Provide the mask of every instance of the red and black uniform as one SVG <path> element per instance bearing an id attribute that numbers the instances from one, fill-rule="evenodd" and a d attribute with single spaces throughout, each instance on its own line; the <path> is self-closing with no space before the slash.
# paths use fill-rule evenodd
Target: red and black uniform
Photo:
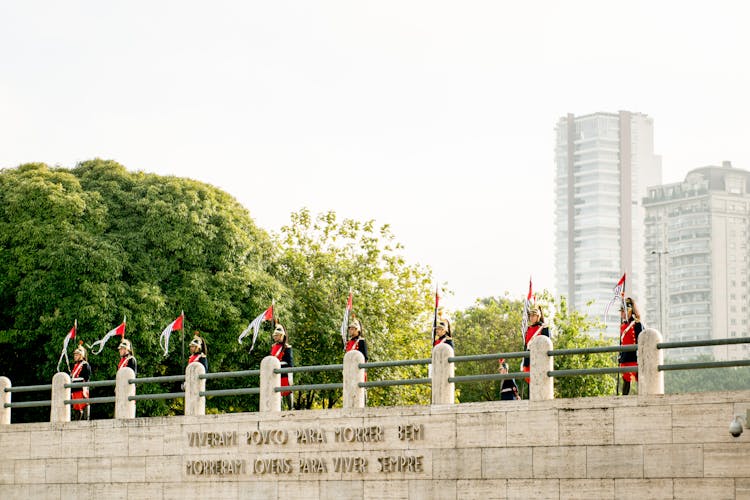
<path id="1" fill-rule="evenodd" d="M 347 343 L 345 347 L 345 352 L 348 352 L 352 350 L 356 350 L 360 351 L 363 355 L 366 363 L 368 360 L 368 354 L 367 345 L 365 339 L 358 335 L 357 337 L 351 338 Z M 365 381 L 367 381 L 367 375 L 365 372 Z"/>
<path id="2" fill-rule="evenodd" d="M 292 347 L 284 342 L 275 342 L 271 348 L 270 355 L 276 357 L 280 362 L 282 368 L 290 368 L 294 366 L 293 359 Z M 289 386 L 289 374 L 283 373 L 281 375 L 281 386 Z M 284 391 L 280 394 L 285 397 L 292 393 L 290 391 Z"/>
<path id="3" fill-rule="evenodd" d="M 81 360 L 74 365 L 70 374 L 72 382 L 87 382 L 90 380 L 91 372 L 91 368 L 88 362 L 84 360 Z M 71 392 L 72 399 L 89 399 L 89 388 L 87 387 L 77 389 L 73 389 Z M 74 411 L 82 412 L 80 416 L 83 417 L 83 413 L 86 409 L 88 405 L 87 403 L 81 403 L 79 404 L 73 404 L 72 407 Z"/>
<path id="4" fill-rule="evenodd" d="M 127 354 L 126 356 L 121 357 L 117 368 L 118 370 L 125 367 L 131 368 L 137 375 L 137 362 L 135 358 L 131 354 Z"/>
<path id="5" fill-rule="evenodd" d="M 358 335 L 358 336 L 350 339 L 347 343 L 345 347 L 345 352 L 348 352 L 352 350 L 356 350 L 360 351 L 363 355 L 366 363 L 368 360 L 368 354 L 367 345 L 365 339 Z"/>
<path id="6" fill-rule="evenodd" d="M 642 330 L 642 324 L 636 318 L 632 317 L 628 320 L 622 320 L 620 328 L 620 341 L 621 345 L 634 345 L 638 343 L 638 337 Z M 619 363 L 620 367 L 637 366 L 637 351 L 631 352 L 621 352 L 619 355 Z M 624 381 L 628 383 L 634 381 L 638 381 L 638 374 L 635 372 L 625 372 L 622 375 Z"/>
<path id="7" fill-rule="evenodd" d="M 542 335 L 550 337 L 548 327 L 540 321 L 535 323 L 527 328 L 525 336 L 524 350 L 529 351 L 528 346 L 537 335 Z M 525 372 L 530 372 L 530 359 L 526 358 L 522 358 L 521 370 Z M 531 379 L 525 378 L 527 384 Z"/>
<path id="8" fill-rule="evenodd" d="M 433 343 L 433 347 L 434 347 L 442 343 L 444 343 L 451 346 L 451 347 L 455 349 L 453 343 L 452 338 L 447 335 L 442 336 L 444 337 L 435 337 L 435 339 Z"/>
<path id="9" fill-rule="evenodd" d="M 188 364 L 195 362 L 197 362 L 201 363 L 204 367 L 206 373 L 208 373 L 208 364 L 206 355 L 202 353 L 197 353 L 192 355 L 191 355 L 188 360 Z"/>

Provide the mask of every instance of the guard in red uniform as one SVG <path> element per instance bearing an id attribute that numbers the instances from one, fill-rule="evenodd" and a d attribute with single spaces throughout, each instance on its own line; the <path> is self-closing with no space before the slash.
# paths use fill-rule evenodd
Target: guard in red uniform
<path id="1" fill-rule="evenodd" d="M 345 347 L 345 352 L 348 352 L 352 350 L 357 350 L 362 353 L 366 363 L 368 360 L 368 353 L 366 341 L 363 337 L 364 332 L 361 322 L 356 317 L 352 317 L 348 325 L 348 330 L 349 340 Z"/>
<path id="2" fill-rule="evenodd" d="M 450 321 L 446 318 L 440 317 L 437 321 L 434 338 L 433 347 L 434 347 L 442 343 L 448 344 L 452 347 L 454 347 L 452 336 L 451 326 Z"/>
<path id="3" fill-rule="evenodd" d="M 127 339 L 122 339 L 118 347 L 120 358 L 117 369 L 120 369 L 126 367 L 131 368 L 137 375 L 137 362 L 134 356 L 131 342 Z"/>
<path id="4" fill-rule="evenodd" d="M 638 343 L 638 338 L 643 328 L 640 320 L 640 316 L 636 306 L 632 298 L 628 297 L 625 302 L 625 309 L 621 309 L 620 342 L 621 345 L 634 345 Z M 631 352 L 621 352 L 619 355 L 619 367 L 637 366 L 637 351 Z M 622 375 L 624 381 L 622 395 L 628 395 L 630 390 L 632 381 L 638 381 L 638 374 L 635 372 L 624 372 Z"/>
<path id="5" fill-rule="evenodd" d="M 274 343 L 271 348 L 270 355 L 276 357 L 280 362 L 282 368 L 290 368 L 294 366 L 292 348 L 287 342 L 287 334 L 284 326 L 277 322 L 272 335 Z M 291 385 L 293 380 L 293 374 L 281 373 L 281 386 L 285 387 Z M 284 391 L 281 393 L 282 397 L 291 396 L 291 391 Z M 290 397 L 290 402 L 289 407 L 293 410 L 293 399 Z"/>
<path id="6" fill-rule="evenodd" d="M 70 374 L 72 382 L 89 382 L 92 371 L 87 359 L 87 353 L 81 342 L 79 346 L 73 352 L 74 364 Z M 73 420 L 89 420 L 90 416 L 90 411 L 88 403 L 78 403 L 72 405 L 73 415 Z M 72 399 L 89 399 L 89 387 L 78 388 L 71 391 Z"/>
<path id="7" fill-rule="evenodd" d="M 364 333 L 362 323 L 355 317 L 353 315 L 348 324 L 348 330 L 349 340 L 345 347 L 345 352 L 348 352 L 352 350 L 358 350 L 363 354 L 365 362 L 369 360 L 367 345 L 363 335 Z M 367 374 L 365 370 L 364 378 L 367 382 Z"/>
<path id="8" fill-rule="evenodd" d="M 207 348 L 204 338 L 200 337 L 199 332 L 195 331 L 194 333 L 194 337 L 189 344 L 190 355 L 188 360 L 188 364 L 195 362 L 201 363 L 204 367 L 206 373 L 208 373 Z"/>
<path id="9" fill-rule="evenodd" d="M 524 342 L 524 350 L 529 350 L 528 346 L 537 335 L 543 335 L 549 337 L 549 329 L 544 323 L 543 313 L 540 306 L 535 305 L 530 308 L 528 313 L 529 325 L 525 333 Z M 523 358 L 521 366 L 522 371 L 526 372 L 530 372 L 530 360 L 527 358 Z M 530 378 L 525 378 L 526 382 L 530 382 Z"/>

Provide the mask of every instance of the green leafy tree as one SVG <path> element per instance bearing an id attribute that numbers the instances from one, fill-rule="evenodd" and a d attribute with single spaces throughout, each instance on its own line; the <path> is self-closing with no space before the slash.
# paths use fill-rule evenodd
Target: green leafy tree
<path id="1" fill-rule="evenodd" d="M 461 355 L 518 352 L 523 350 L 520 330 L 522 306 L 520 301 L 511 300 L 507 294 L 503 297 L 489 297 L 477 300 L 474 306 L 454 312 L 454 341 L 457 355 Z M 463 402 L 498 400 L 501 382 L 486 381 L 461 383 L 457 387 L 458 399 Z M 463 362 L 456 364 L 456 375 L 478 375 L 498 372 L 498 360 L 489 361 Z M 507 359 L 512 371 L 518 371 L 521 359 Z"/>
<path id="2" fill-rule="evenodd" d="M 430 352 L 431 304 L 430 271 L 415 265 L 408 265 L 400 253 L 402 249 L 386 224 L 379 227 L 372 221 L 361 222 L 349 219 L 339 220 L 334 212 L 323 213 L 313 217 L 306 208 L 291 215 L 291 223 L 283 228 L 279 236 L 278 255 L 272 272 L 284 283 L 287 296 L 283 313 L 288 318 L 287 327 L 295 353 L 296 363 L 302 365 L 340 364 L 344 355 L 340 327 L 349 290 L 353 290 L 353 312 L 363 323 L 371 361 L 422 358 L 428 357 Z M 425 386 L 396 387 L 368 390 L 368 400 L 371 405 L 425 403 L 429 401 L 429 388 Z M 341 391 L 310 391 L 298 394 L 297 406 L 305 408 L 334 406 L 340 403 Z M 422 367 L 372 369 L 368 374 L 368 380 L 421 377 L 426 376 L 426 368 Z M 317 374 L 296 374 L 295 384 L 341 382 L 341 373 L 325 372 Z"/>
<path id="3" fill-rule="evenodd" d="M 79 327 L 78 337 L 90 344 L 127 317 L 126 337 L 132 339 L 139 363 L 139 377 L 183 373 L 186 360 L 179 340 L 198 329 L 208 341 L 211 371 L 246 369 L 256 361 L 235 340 L 250 319 L 282 288 L 268 273 L 274 247 L 268 234 L 255 226 L 246 209 L 221 190 L 193 180 L 130 172 L 113 161 L 91 160 L 70 170 L 33 163 L 0 171 L 0 347 L 8 355 L 2 369 L 16 385 L 35 385 L 52 379 L 63 338 L 77 318 Z M 116 341 L 112 339 L 99 356 L 90 356 L 95 379 L 114 378 L 117 358 Z M 160 331 L 184 310 L 187 320 L 186 332 L 175 332 L 167 358 L 157 345 Z M 138 404 L 139 412 L 150 415 L 173 414 L 182 402 L 147 401 Z M 248 398 L 222 398 L 208 402 L 209 408 L 253 409 L 258 403 Z M 173 387 L 142 385 L 138 392 L 154 392 L 177 389 Z M 211 383 L 215 389 L 236 384 L 247 385 L 247 381 Z M 111 413 L 112 409 L 95 404 L 93 412 Z"/>
<path id="4" fill-rule="evenodd" d="M 523 338 L 521 332 L 522 301 L 510 299 L 507 294 L 501 298 L 492 297 L 479 300 L 474 306 L 455 313 L 455 329 L 456 349 L 462 355 L 517 352 L 523 351 Z M 612 345 L 613 341 L 601 338 L 593 338 L 591 334 L 602 326 L 579 312 L 568 310 L 566 300 L 562 297 L 556 301 L 546 290 L 536 299 L 545 312 L 555 349 L 569 349 Z M 613 376 L 590 375 L 571 377 L 560 377 L 555 380 L 555 398 L 565 398 L 615 394 L 615 380 Z M 616 354 L 588 354 L 555 357 L 554 366 L 559 370 L 616 366 Z M 498 399 L 501 382 L 487 382 L 461 383 L 459 399 L 463 402 Z M 458 375 L 469 375 L 495 373 L 499 370 L 497 361 L 459 363 L 455 369 Z M 521 359 L 507 359 L 511 372 L 520 370 Z M 520 389 L 528 395 L 525 381 L 517 380 Z M 555 311 L 553 319 L 549 322 L 550 311 Z"/>
<path id="5" fill-rule="evenodd" d="M 716 368 L 685 370 L 669 370 L 664 372 L 665 393 L 670 394 L 703 392 L 747 390 L 750 386 L 750 367 L 729 367 L 727 368 Z M 714 361 L 712 356 L 703 355 L 684 362 L 707 362 Z M 667 364 L 676 364 L 678 361 L 666 361 Z"/>
<path id="6" fill-rule="evenodd" d="M 553 344 L 555 349 L 574 349 L 609 346 L 615 344 L 616 340 L 603 338 L 601 333 L 594 333 L 603 329 L 604 325 L 588 318 L 585 314 L 577 311 L 570 311 L 567 306 L 567 301 L 563 296 L 555 303 L 556 310 L 553 322 L 554 326 Z M 560 377 L 555 379 L 555 398 L 590 397 L 608 395 L 614 395 L 616 388 L 616 375 L 582 375 L 584 376 Z M 597 354 L 585 354 L 556 356 L 554 362 L 555 369 L 562 370 L 614 367 L 618 366 L 616 353 L 599 353 Z M 552 299 L 545 293 L 546 300 Z"/>

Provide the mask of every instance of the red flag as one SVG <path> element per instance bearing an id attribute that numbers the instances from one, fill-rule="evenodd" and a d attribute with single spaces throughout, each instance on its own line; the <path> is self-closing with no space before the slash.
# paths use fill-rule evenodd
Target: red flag
<path id="1" fill-rule="evenodd" d="M 619 299 L 621 302 L 621 304 L 624 308 L 624 304 L 626 277 L 626 273 L 624 273 L 620 279 L 617 284 L 614 288 L 614 296 L 607 305 L 605 309 L 604 316 L 606 321 L 610 307 Z"/>
<path id="2" fill-rule="evenodd" d="M 115 330 L 115 334 L 120 336 L 124 338 L 125 334 L 126 323 L 124 322 L 118 326 Z"/>
<path id="3" fill-rule="evenodd" d="M 273 319 L 273 311 L 274 313 L 273 305 L 272 305 L 265 311 L 264 316 L 264 320 L 265 320 L 269 321 Z"/>
<path id="4" fill-rule="evenodd" d="M 525 339 L 526 331 L 528 328 L 528 315 L 532 302 L 533 293 L 532 288 L 532 278 L 530 275 L 529 284 L 529 288 L 528 293 L 523 305 L 522 321 L 521 330 L 522 340 L 525 344 Z"/>
<path id="5" fill-rule="evenodd" d="M 348 325 L 350 312 L 351 312 L 353 300 L 352 290 L 350 289 L 346 305 L 340 330 L 341 335 L 343 344 L 346 345 L 347 341 Z"/>
<path id="6" fill-rule="evenodd" d="M 527 301 L 530 301 L 533 295 L 532 288 L 532 279 L 530 275 L 529 285 L 529 289 L 527 297 Z"/>
<path id="7" fill-rule="evenodd" d="M 242 343 L 243 338 L 248 335 L 251 330 L 253 331 L 253 336 L 250 351 L 251 353 L 254 347 L 261 324 L 265 321 L 269 321 L 273 319 L 273 309 L 274 307 L 273 304 L 253 320 L 243 332 L 242 332 L 238 338 L 238 342 Z"/>
<path id="8" fill-rule="evenodd" d="M 435 305 L 434 309 L 433 322 L 432 339 L 434 344 L 436 333 L 437 323 L 439 303 L 439 292 L 438 285 L 436 285 L 435 292 Z"/>
<path id="9" fill-rule="evenodd" d="M 60 369 L 60 364 L 64 357 L 69 366 L 68 356 L 67 355 L 67 350 L 70 340 L 75 338 L 76 334 L 77 326 L 77 319 L 76 319 L 72 328 L 68 333 L 64 339 L 62 351 L 57 365 L 57 371 L 61 370 Z"/>
<path id="10" fill-rule="evenodd" d="M 123 322 L 118 326 L 114 329 L 111 330 L 101 339 L 88 346 L 92 351 L 93 354 L 99 354 L 102 350 L 107 341 L 113 336 L 117 335 L 124 338 L 125 334 L 126 322 L 126 317 L 124 317 Z M 93 349 L 95 346 L 99 346 L 98 350 L 94 352 Z"/>
<path id="11" fill-rule="evenodd" d="M 180 316 L 167 326 L 162 332 L 159 339 L 160 345 L 164 350 L 165 354 L 165 358 L 167 356 L 169 340 L 172 331 L 181 330 L 183 329 L 184 312 L 181 312 Z"/>

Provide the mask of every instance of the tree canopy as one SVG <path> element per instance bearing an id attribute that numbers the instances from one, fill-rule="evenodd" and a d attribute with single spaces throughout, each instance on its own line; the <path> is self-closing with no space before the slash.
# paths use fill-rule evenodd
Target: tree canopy
<path id="1" fill-rule="evenodd" d="M 455 340 L 457 353 L 463 355 L 518 352 L 523 351 L 524 343 L 521 331 L 522 301 L 510 299 L 507 294 L 503 297 L 489 297 L 478 300 L 474 306 L 455 313 Z M 546 290 L 537 299 L 547 317 L 552 310 L 556 311 L 552 320 L 549 324 L 554 349 L 568 349 L 611 345 L 613 341 L 593 338 L 587 333 L 603 327 L 579 312 L 569 311 L 564 298 L 554 299 Z M 584 376 L 556 378 L 555 383 L 555 397 L 577 397 L 615 394 L 615 376 L 588 375 Z M 590 354 L 556 357 L 554 361 L 555 370 L 617 366 L 615 354 Z M 460 384 L 457 397 L 463 402 L 492 400 L 499 399 L 500 382 L 485 382 Z M 456 375 L 471 375 L 497 373 L 498 369 L 497 361 L 459 363 L 456 367 Z M 507 359 L 511 372 L 520 371 L 521 358 Z M 527 394 L 525 383 L 522 379 L 517 381 L 521 390 Z"/>
<path id="2" fill-rule="evenodd" d="M 141 377 L 183 373 L 187 357 L 180 342 L 197 330 L 206 339 L 211 371 L 233 371 L 257 368 L 269 349 L 271 324 L 264 324 L 256 349 L 248 354 L 249 342 L 241 346 L 236 339 L 249 322 L 275 300 L 278 320 L 286 325 L 298 364 L 340 364 L 343 354 L 339 328 L 349 289 L 354 293 L 354 312 L 363 321 L 372 360 L 401 359 L 429 356 L 430 269 L 408 264 L 388 226 L 378 226 L 372 221 L 338 220 L 334 212 L 312 216 L 306 209 L 292 215 L 290 224 L 273 236 L 256 226 L 247 210 L 222 190 L 194 180 L 128 171 L 116 162 L 95 159 L 68 169 L 35 163 L 0 171 L 0 347 L 5 352 L 2 374 L 10 377 L 14 385 L 36 385 L 52 379 L 65 335 L 77 319 L 78 337 L 89 345 L 127 318 L 126 337 L 133 343 Z M 373 390 L 368 394 L 372 403 L 427 402 L 428 387 Z M 115 378 L 118 339 L 111 340 L 100 355 L 88 355 L 96 380 Z M 243 411 L 257 409 L 256 397 L 210 398 L 206 411 Z M 181 413 L 182 400 L 141 402 L 137 405 L 139 414 L 154 415 Z M 302 407 L 334 406 L 340 401 L 340 392 L 309 392 L 298 395 Z M 184 310 L 186 329 L 173 333 L 167 357 L 159 347 L 159 333 Z M 418 368 L 372 370 L 371 379 L 413 375 Z M 211 389 L 253 385 L 256 381 L 226 379 L 211 381 Z M 173 387 L 139 386 L 139 392 L 172 392 L 180 389 Z M 113 409 L 95 404 L 93 416 L 111 415 Z M 331 373 L 307 376 L 310 382 L 329 381 Z M 31 419 L 45 414 L 45 410 L 22 412 Z"/>
<path id="3" fill-rule="evenodd" d="M 179 374 L 187 362 L 180 349 L 179 337 L 197 330 L 207 339 L 212 366 L 240 369 L 250 361 L 235 339 L 252 315 L 281 290 L 281 284 L 268 273 L 273 247 L 270 236 L 254 224 L 247 210 L 220 189 L 192 180 L 128 171 L 114 161 L 94 160 L 81 163 L 71 170 L 30 163 L 0 172 L 0 346 L 5 354 L 3 370 L 16 385 L 36 385 L 52 378 L 65 334 L 78 320 L 78 337 L 90 345 L 127 317 L 126 337 L 132 340 L 142 375 Z M 89 356 L 97 379 L 114 378 L 117 358 L 115 339 L 97 356 Z M 159 332 L 184 310 L 186 314 L 186 332 L 175 332 L 168 358 L 158 347 Z M 169 413 L 168 402 L 145 402 L 138 407 L 149 414 Z"/>
<path id="4" fill-rule="evenodd" d="M 400 253 L 401 249 L 387 225 L 377 226 L 374 221 L 359 222 L 351 219 L 339 220 L 333 211 L 314 216 L 304 209 L 291 215 L 291 223 L 281 229 L 279 254 L 272 271 L 286 287 L 286 313 L 292 326 L 290 331 L 295 351 L 306 365 L 341 363 L 343 356 L 343 346 L 340 329 L 349 291 L 353 292 L 353 312 L 362 323 L 371 361 L 422 358 L 430 356 L 431 322 L 428 318 L 431 305 L 431 274 L 429 269 L 407 263 Z M 392 387 L 368 390 L 368 398 L 374 405 L 430 401 L 427 387 L 416 388 Z M 298 405 L 302 407 L 331 407 L 337 404 L 341 396 L 340 392 L 328 391 L 322 394 L 311 392 L 300 394 Z M 420 372 L 417 367 L 371 369 L 368 380 L 414 376 Z M 341 374 L 322 373 L 298 377 L 308 383 L 327 383 L 341 380 Z"/>

